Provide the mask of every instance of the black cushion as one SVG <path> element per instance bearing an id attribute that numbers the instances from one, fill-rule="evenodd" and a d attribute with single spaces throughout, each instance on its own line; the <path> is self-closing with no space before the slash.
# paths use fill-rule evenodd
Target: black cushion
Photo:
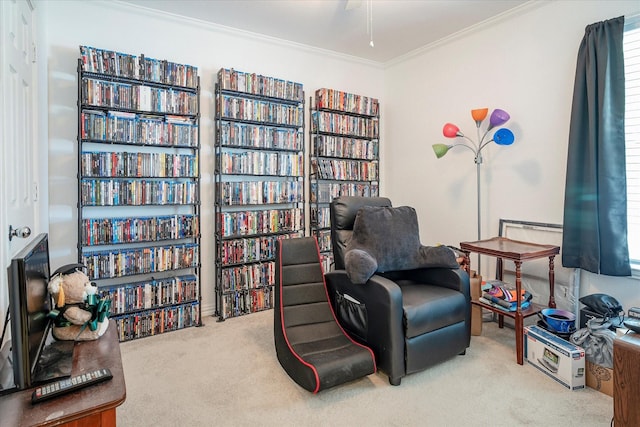
<path id="1" fill-rule="evenodd" d="M 437 267 L 454 268 L 458 267 L 454 252 L 446 246 L 422 246 L 420 242 L 417 215 L 414 208 L 406 206 L 399 207 L 383 206 L 362 206 L 357 212 L 350 241 L 348 242 L 345 254 L 345 268 L 351 281 L 356 284 L 363 284 L 376 272 L 382 272 L 414 269 L 428 267 Z"/>

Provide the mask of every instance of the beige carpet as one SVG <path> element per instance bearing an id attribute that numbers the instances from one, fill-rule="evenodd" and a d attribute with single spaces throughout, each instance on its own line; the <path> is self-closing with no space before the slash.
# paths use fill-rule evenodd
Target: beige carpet
<path id="1" fill-rule="evenodd" d="M 531 366 L 515 363 L 515 343 L 512 329 L 498 329 L 494 322 L 484 323 L 483 336 L 474 336 L 465 356 L 459 356 L 425 371 L 405 377 L 399 387 L 389 385 L 387 377 L 380 373 L 314 395 L 301 388 L 288 377 L 277 361 L 273 341 L 273 310 L 219 322 L 213 317 L 204 318 L 204 327 L 187 329 L 120 344 L 127 387 L 127 400 L 117 410 L 118 426 L 460 426 L 609 426 L 613 413 L 612 398 L 592 389 L 569 391 Z"/>

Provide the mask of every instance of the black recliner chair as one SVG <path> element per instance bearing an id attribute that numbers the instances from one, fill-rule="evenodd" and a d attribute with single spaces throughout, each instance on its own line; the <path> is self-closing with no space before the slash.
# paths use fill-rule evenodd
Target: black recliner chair
<path id="1" fill-rule="evenodd" d="M 409 270 L 377 272 L 364 284 L 353 284 L 345 270 L 345 254 L 352 236 L 357 213 L 364 206 L 391 207 L 391 200 L 380 198 L 348 197 L 338 197 L 330 204 L 331 234 L 336 270 L 325 275 L 329 296 L 340 323 L 350 335 L 373 350 L 378 368 L 387 374 L 392 385 L 400 385 L 402 377 L 422 370 L 456 355 L 464 354 L 470 343 L 470 319 L 471 315 L 469 275 L 460 268 L 421 268 Z M 385 241 L 378 243 L 384 252 Z M 417 233 L 417 216 L 415 229 Z"/>
<path id="2" fill-rule="evenodd" d="M 339 325 L 328 301 L 316 238 L 311 237 L 278 240 L 276 244 L 276 272 L 274 322 L 274 336 L 276 353 L 281 366 L 294 381 L 307 390 L 316 393 L 321 390 L 354 380 L 376 372 L 376 367 L 373 352 L 367 347 L 352 340 Z"/>

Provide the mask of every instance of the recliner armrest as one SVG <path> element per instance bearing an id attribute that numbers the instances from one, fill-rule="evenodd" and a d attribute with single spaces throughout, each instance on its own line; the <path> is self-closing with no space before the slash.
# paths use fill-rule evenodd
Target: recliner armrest
<path id="1" fill-rule="evenodd" d="M 337 270 L 324 274 L 332 306 L 336 312 L 336 291 L 342 295 L 346 294 L 364 305 L 369 313 L 375 313 L 375 316 L 368 316 L 366 332 L 366 343 L 373 351 L 376 356 L 376 361 L 379 368 L 392 378 L 399 378 L 404 376 L 404 341 L 402 295 L 400 287 L 395 282 L 378 275 L 373 275 L 366 284 L 355 285 L 349 279 L 345 270 Z M 342 325 L 343 319 L 338 319 Z"/>
<path id="2" fill-rule="evenodd" d="M 422 269 L 412 270 L 411 278 L 420 282 L 427 283 L 431 285 L 441 286 L 456 290 L 464 294 L 467 300 L 470 301 L 470 281 L 468 273 L 461 268 L 420 268 Z"/>

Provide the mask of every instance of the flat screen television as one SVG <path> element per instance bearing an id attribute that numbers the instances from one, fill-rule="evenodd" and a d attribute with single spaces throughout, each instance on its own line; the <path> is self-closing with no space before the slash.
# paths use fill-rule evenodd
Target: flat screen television
<path id="1" fill-rule="evenodd" d="M 50 275 L 48 237 L 47 233 L 42 233 L 30 242 L 12 259 L 8 272 L 12 359 L 15 386 L 20 389 L 29 388 L 34 382 L 34 375 L 39 358 L 47 337 L 51 323 L 48 313 L 51 308 L 51 298 L 48 292 L 47 287 Z"/>

